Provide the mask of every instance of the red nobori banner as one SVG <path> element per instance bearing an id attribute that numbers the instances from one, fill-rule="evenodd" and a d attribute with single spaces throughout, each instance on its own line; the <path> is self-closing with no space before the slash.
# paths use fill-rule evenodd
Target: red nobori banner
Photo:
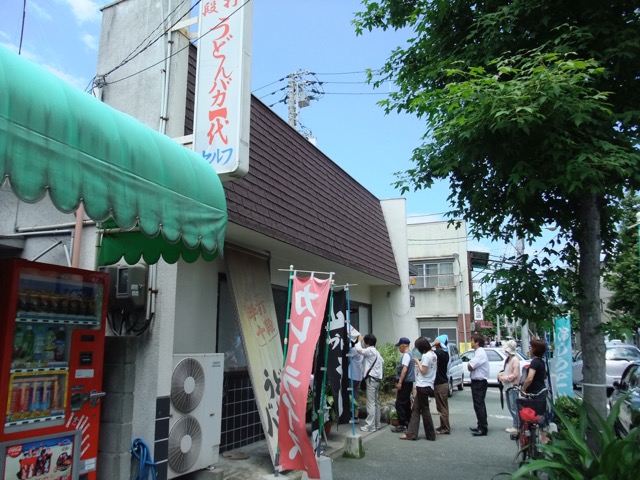
<path id="1" fill-rule="evenodd" d="M 282 375 L 280 393 L 278 442 L 281 453 L 280 464 L 283 469 L 305 470 L 309 478 L 316 479 L 320 475 L 314 451 L 307 433 L 305 420 L 306 406 L 314 353 L 320 332 L 330 287 L 330 279 L 320 280 L 313 277 L 303 278 L 295 277 L 293 281 L 292 302 L 288 340 L 288 347 L 285 365 Z"/>

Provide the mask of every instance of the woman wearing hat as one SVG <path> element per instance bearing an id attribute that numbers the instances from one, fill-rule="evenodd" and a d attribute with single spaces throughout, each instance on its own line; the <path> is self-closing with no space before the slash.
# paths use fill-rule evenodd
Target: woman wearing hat
<path id="1" fill-rule="evenodd" d="M 498 375 L 498 379 L 504 386 L 506 395 L 507 407 L 511 414 L 513 419 L 513 423 L 512 427 L 507 428 L 506 432 L 515 434 L 518 430 L 519 421 L 517 403 L 518 391 L 513 388 L 519 384 L 521 375 L 520 363 L 516 353 L 517 343 L 513 340 L 509 340 L 504 347 L 508 356 L 505 360 L 503 369 Z"/>

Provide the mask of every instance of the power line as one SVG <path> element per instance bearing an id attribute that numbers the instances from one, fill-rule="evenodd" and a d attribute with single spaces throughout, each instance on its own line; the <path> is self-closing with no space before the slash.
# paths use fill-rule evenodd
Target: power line
<path id="1" fill-rule="evenodd" d="M 154 67 L 163 63 L 168 59 L 180 53 L 186 49 L 189 48 L 192 43 L 196 43 L 201 39 L 226 21 L 248 4 L 252 0 L 247 0 L 235 10 L 226 18 L 217 24 L 209 30 L 203 34 L 196 38 L 184 47 L 176 51 L 169 56 L 149 66 L 144 68 L 139 71 L 119 79 L 108 82 L 110 84 L 118 83 L 125 80 L 144 72 Z M 196 3 L 200 3 L 200 0 L 199 1 Z"/>
<path id="2" fill-rule="evenodd" d="M 159 28 L 162 28 L 165 23 L 187 0 L 184 0 L 174 8 L 161 22 L 158 26 L 151 30 L 151 33 L 137 46 L 116 66 L 106 73 L 99 76 L 102 79 L 101 86 L 107 85 L 106 77 L 128 63 L 149 48 L 165 35 L 165 30 L 153 40 L 145 45 L 141 50 L 137 51 Z M 166 31 L 171 31 L 172 28 L 193 10 L 202 0 L 197 0 L 195 4 L 168 28 Z M 96 85 L 97 76 L 94 76 L 85 88 L 85 92 L 89 92 L 92 86 Z M 120 80 L 117 80 L 110 83 L 116 83 Z"/>
<path id="3" fill-rule="evenodd" d="M 324 94 L 329 95 L 389 95 L 389 93 L 381 92 L 324 92 Z"/>
<path id="4" fill-rule="evenodd" d="M 365 70 L 361 70 L 363 71 L 342 72 L 321 73 L 315 73 L 315 75 L 344 75 L 355 74 L 366 73 L 369 71 Z M 380 70 L 375 69 L 377 70 L 371 70 L 372 73 L 376 73 Z"/>
<path id="5" fill-rule="evenodd" d="M 261 87 L 255 89 L 251 92 L 253 93 L 279 82 L 284 80 L 287 78 L 286 76 L 279 79 Z"/>

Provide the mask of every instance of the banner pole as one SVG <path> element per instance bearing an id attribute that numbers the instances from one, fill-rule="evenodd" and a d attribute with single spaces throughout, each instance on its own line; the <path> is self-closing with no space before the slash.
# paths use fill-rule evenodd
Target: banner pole
<path id="1" fill-rule="evenodd" d="M 331 319 L 333 312 L 333 284 L 332 273 L 330 279 L 332 286 L 330 293 L 329 305 L 326 329 L 325 342 L 325 351 L 322 386 L 320 394 L 320 407 L 321 413 L 319 416 L 319 434 L 322 438 L 324 431 L 324 414 L 326 407 L 326 393 L 327 369 L 329 352 Z M 320 458 L 320 448 L 318 448 L 315 455 Z M 321 441 L 317 444 L 320 445 Z M 335 397 L 334 402 L 335 404 Z"/>
<path id="2" fill-rule="evenodd" d="M 294 270 L 293 265 L 290 265 L 289 271 L 288 288 L 288 296 L 286 313 L 285 330 L 284 340 L 283 369 L 285 368 L 288 349 L 288 341 L 290 318 L 290 314 L 291 296 L 293 279 L 296 273 Z M 279 477 L 280 454 L 280 450 L 279 443 L 277 443 L 275 457 L 274 476 Z"/>
<path id="3" fill-rule="evenodd" d="M 351 416 L 352 436 L 355 436 L 355 399 L 354 394 L 353 371 L 353 365 L 351 355 L 352 348 L 351 343 L 351 333 L 350 310 L 350 297 L 349 284 L 345 284 L 345 289 L 347 305 L 346 317 L 347 325 L 347 340 L 349 344 L 349 377 L 351 396 Z"/>

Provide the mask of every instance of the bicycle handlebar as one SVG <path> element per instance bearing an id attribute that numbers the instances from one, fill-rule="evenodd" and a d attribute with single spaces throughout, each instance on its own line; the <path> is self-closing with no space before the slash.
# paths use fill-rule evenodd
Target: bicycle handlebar
<path id="1" fill-rule="evenodd" d="M 524 392 L 520 386 L 519 386 L 512 387 L 519 392 L 523 397 L 528 398 L 538 397 L 544 394 L 547 394 L 549 390 L 546 387 L 536 393 L 530 393 Z"/>

